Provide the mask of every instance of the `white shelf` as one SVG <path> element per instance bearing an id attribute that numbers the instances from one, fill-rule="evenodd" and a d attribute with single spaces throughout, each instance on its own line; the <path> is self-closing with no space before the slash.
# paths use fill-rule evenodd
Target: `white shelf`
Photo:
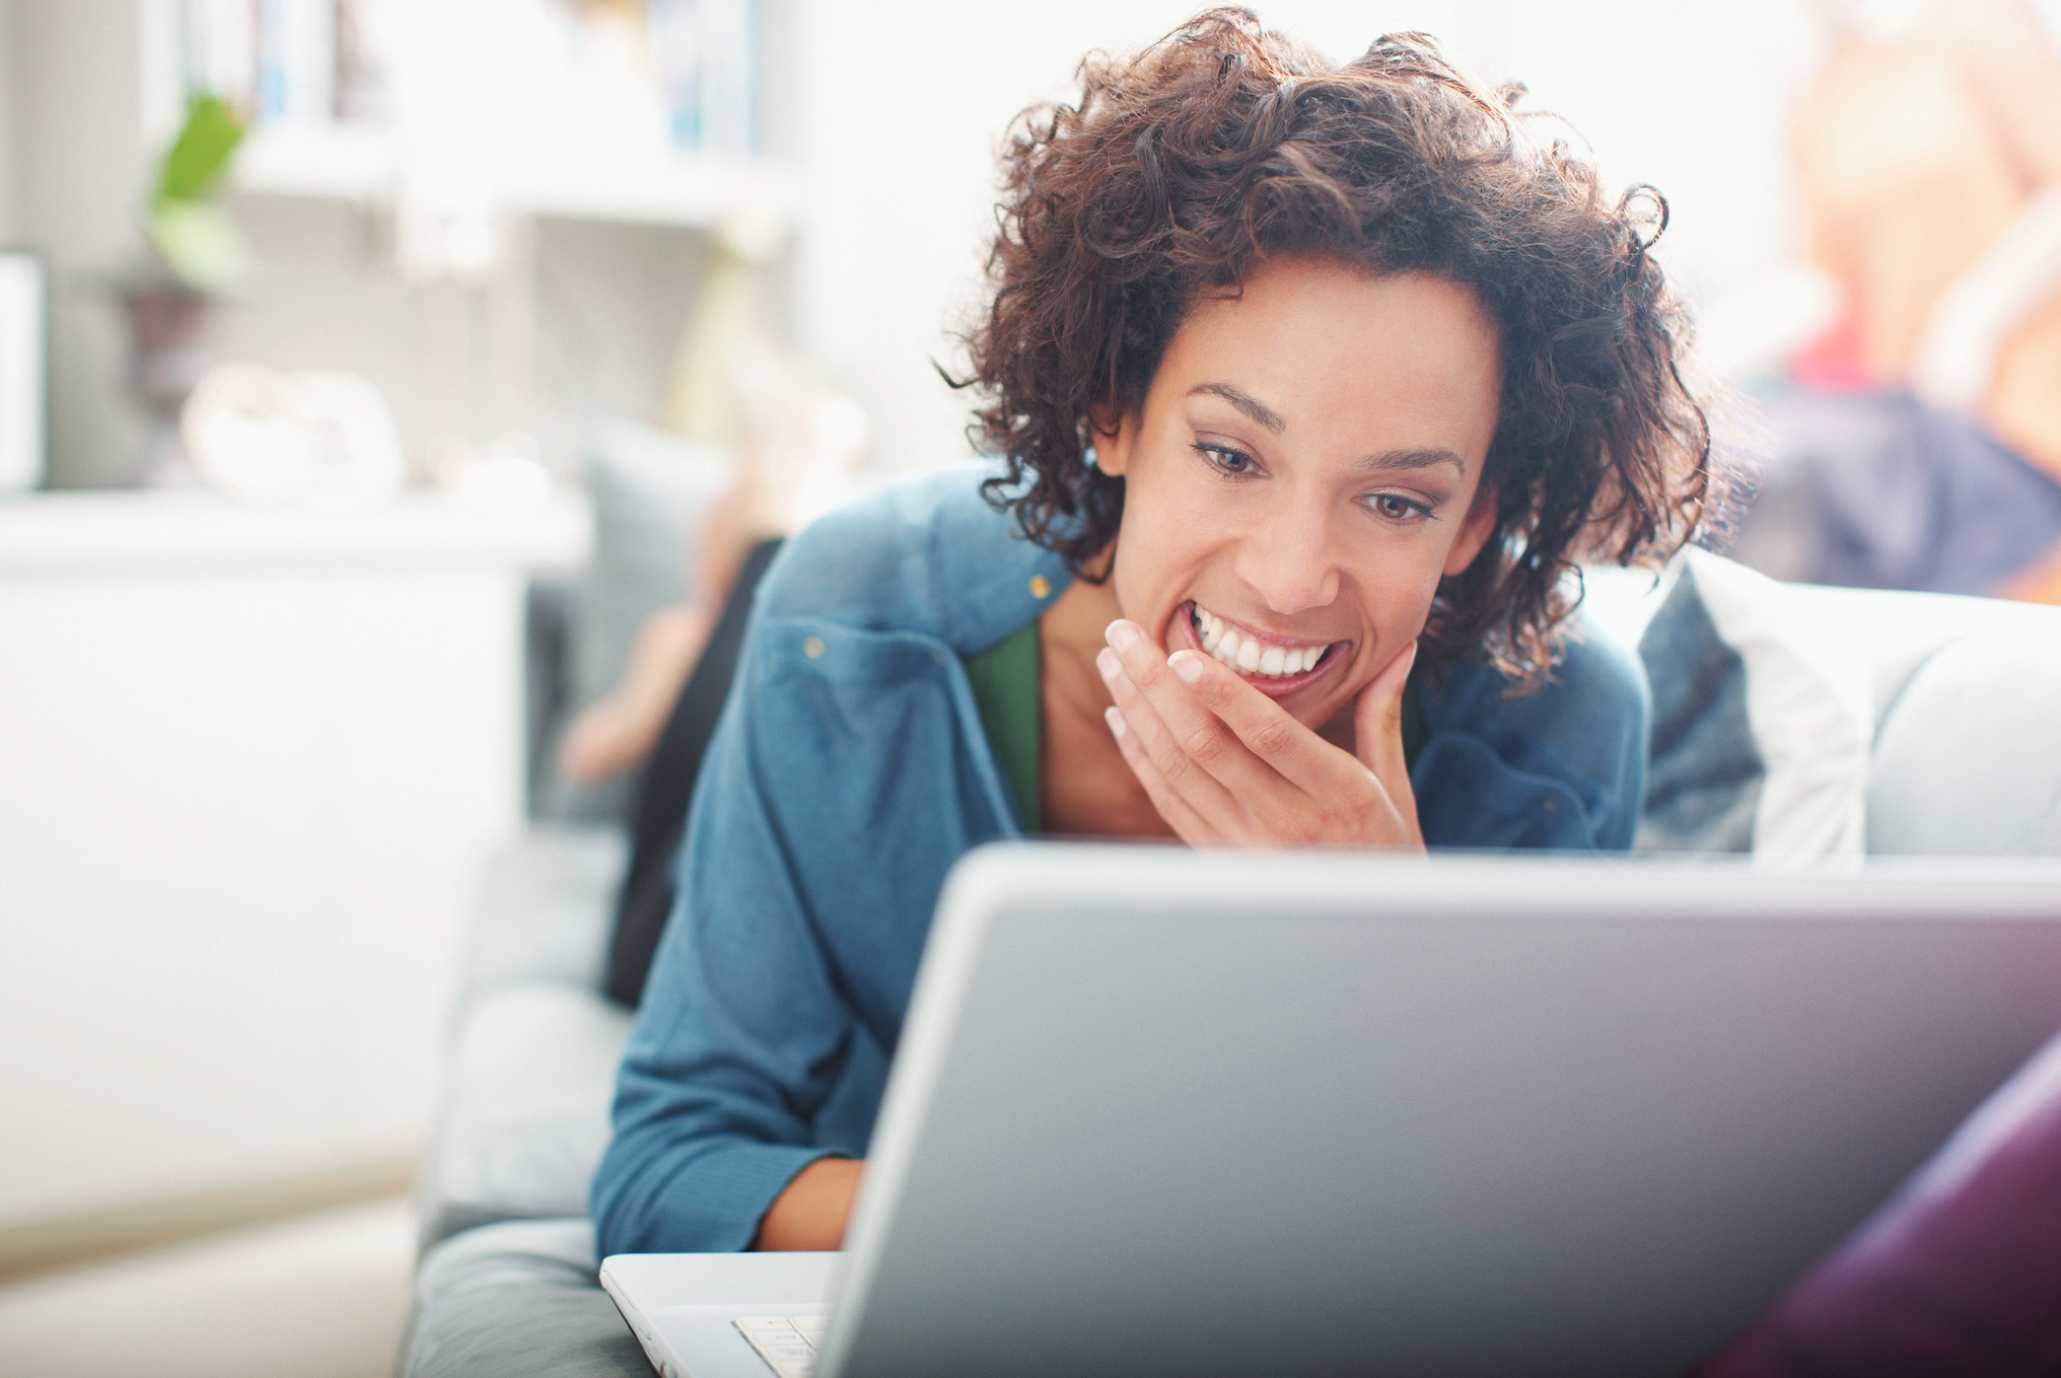
<path id="1" fill-rule="evenodd" d="M 359 568 L 480 567 L 550 570 L 576 567 L 592 549 L 592 515 L 584 498 L 566 492 L 534 505 L 498 505 L 464 500 L 436 492 L 412 492 L 384 506 L 355 512 L 256 507 L 204 491 L 144 491 L 42 492 L 0 502 L 0 574 L 111 574 L 149 568 Z"/>
<path id="2" fill-rule="evenodd" d="M 533 151 L 510 150 L 508 161 L 496 179 L 503 204 L 509 211 L 549 218 L 699 228 L 712 227 L 736 215 L 786 224 L 798 208 L 798 180 L 789 169 L 759 160 L 688 153 L 664 153 L 585 159 L 533 155 Z M 259 195 L 376 203 L 391 199 L 401 179 L 402 161 L 392 135 L 377 128 L 284 124 L 254 129 L 237 155 L 233 181 L 238 190 Z"/>

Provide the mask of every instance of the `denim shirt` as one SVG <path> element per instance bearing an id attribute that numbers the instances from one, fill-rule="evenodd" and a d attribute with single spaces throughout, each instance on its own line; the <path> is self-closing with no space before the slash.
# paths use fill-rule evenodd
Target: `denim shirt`
<path id="1" fill-rule="evenodd" d="M 611 1139 L 592 1188 L 600 1253 L 744 1250 L 773 1201 L 801 1169 L 821 1156 L 864 1156 L 943 877 L 957 858 L 981 843 L 1021 835 L 961 662 L 1039 617 L 1071 581 L 1061 557 L 1025 541 L 977 492 L 988 470 L 968 464 L 920 476 L 824 518 L 787 544 L 757 591 L 737 680 L 705 758 L 678 864 L 678 904 L 659 946 L 618 1076 Z M 1572 644 L 1548 689 L 1513 700 L 1493 669 L 1463 664 L 1422 692 L 1426 731 L 1411 777 L 1426 842 L 1435 847 L 1627 849 L 1641 805 L 1650 706 L 1638 660 L 1594 636 Z"/>

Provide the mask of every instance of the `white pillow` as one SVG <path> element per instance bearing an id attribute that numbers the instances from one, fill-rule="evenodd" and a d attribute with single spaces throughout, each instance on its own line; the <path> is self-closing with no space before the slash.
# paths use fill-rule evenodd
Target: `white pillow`
<path id="1" fill-rule="evenodd" d="M 1636 636 L 1653 690 L 1654 716 L 1646 805 L 1634 846 L 1642 850 L 1749 852 L 1762 861 L 1792 862 L 1863 854 L 1874 703 L 1866 665 L 1846 630 L 1787 586 L 1706 551 L 1690 550 L 1677 562 L 1659 588 L 1646 593 L 1651 577 L 1607 572 L 1592 578 L 1591 618 L 1623 635 Z"/>

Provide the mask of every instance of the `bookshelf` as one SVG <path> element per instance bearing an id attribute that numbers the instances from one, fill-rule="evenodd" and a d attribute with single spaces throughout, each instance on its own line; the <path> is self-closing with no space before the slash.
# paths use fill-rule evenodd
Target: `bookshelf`
<path id="1" fill-rule="evenodd" d="M 799 205 L 799 178 L 791 168 L 755 156 L 671 151 L 587 161 L 558 157 L 511 157 L 494 175 L 498 203 L 508 212 L 545 218 L 706 229 L 736 215 L 788 223 Z M 385 203 L 401 184 L 402 158 L 396 137 L 386 128 L 338 123 L 257 125 L 238 154 L 232 185 L 246 194 L 369 204 Z"/>
<path id="2" fill-rule="evenodd" d="M 236 159 L 232 185 L 243 194 L 369 205 L 389 204 L 403 191 L 424 139 L 438 136 L 434 114 L 407 133 L 399 117 L 413 88 L 419 115 L 427 69 L 431 88 L 446 80 L 434 54 L 448 49 L 472 54 L 448 80 L 464 94 L 428 103 L 445 109 L 499 99 L 509 119 L 493 124 L 499 145 L 477 166 L 498 210 L 543 218 L 706 230 L 736 216 L 785 226 L 799 209 L 797 170 L 763 156 L 764 32 L 773 0 L 635 0 L 620 7 L 615 31 L 584 25 L 564 0 L 529 0 L 500 14 L 512 24 L 525 14 L 528 61 L 483 77 L 469 29 L 460 20 L 466 2 L 419 8 L 401 0 L 178 0 L 154 8 L 147 45 L 157 53 L 147 133 L 169 132 L 188 94 L 213 90 L 250 116 L 250 133 Z M 589 110 L 617 92 L 612 126 L 598 123 Z M 563 124 L 580 127 L 573 138 L 554 138 Z"/>

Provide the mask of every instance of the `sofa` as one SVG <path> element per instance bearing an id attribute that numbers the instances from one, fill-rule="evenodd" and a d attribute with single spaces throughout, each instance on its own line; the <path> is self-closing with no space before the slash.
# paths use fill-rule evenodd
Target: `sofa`
<path id="1" fill-rule="evenodd" d="M 1637 643 L 1654 685 L 1654 751 L 1640 851 L 1743 851 L 1768 864 L 1864 864 L 1868 855 L 2061 855 L 2061 610 L 1956 597 L 1779 584 L 1698 551 L 1658 579 L 1599 570 L 1589 581 L 1591 631 Z M 419 1181 L 420 1256 L 398 1370 L 409 1378 L 595 1378 L 651 1372 L 597 1278 L 593 1234 L 585 1215 L 588 1181 L 606 1141 L 614 1070 L 632 1016 L 599 993 L 609 917 L 625 858 L 620 829 L 593 820 L 540 823 L 489 867 L 480 885 L 470 955 L 455 1005 L 448 1104 Z"/>

